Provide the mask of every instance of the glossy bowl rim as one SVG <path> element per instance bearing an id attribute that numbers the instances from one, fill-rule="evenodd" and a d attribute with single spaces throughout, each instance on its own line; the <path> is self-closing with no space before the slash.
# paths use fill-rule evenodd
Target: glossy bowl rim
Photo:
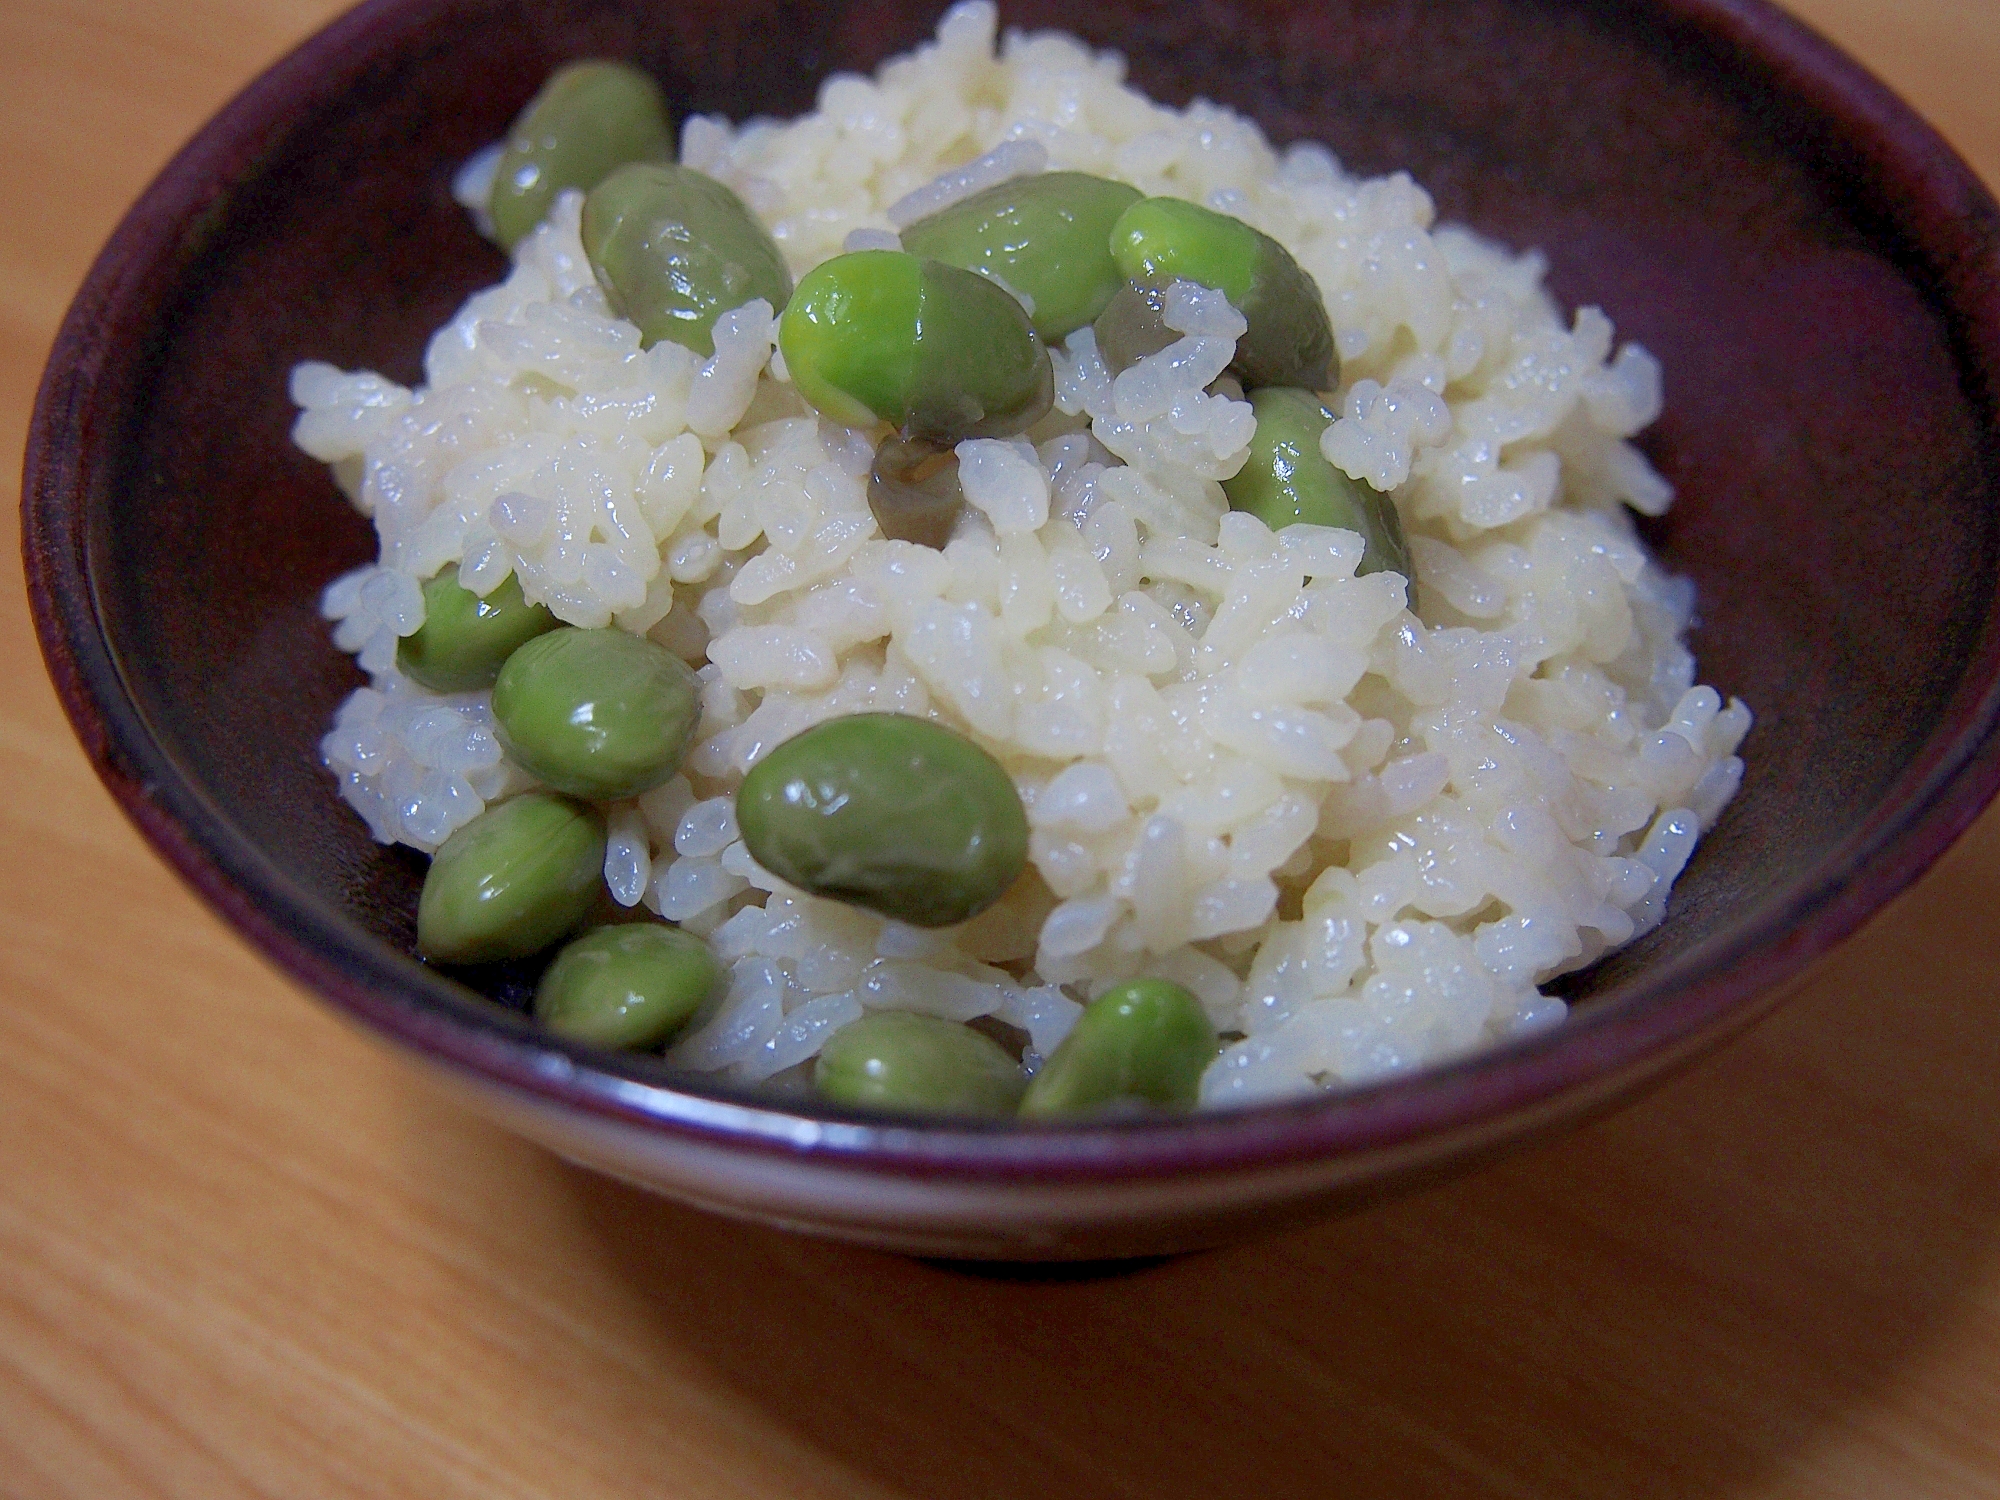
<path id="1" fill-rule="evenodd" d="M 1936 730 L 1866 822 L 1785 899 L 1733 936 L 1627 981 L 1616 1006 L 1584 1007 L 1559 1027 L 1433 1069 L 1324 1096 L 1166 1120 L 1053 1126 L 888 1121 L 830 1108 L 807 1113 L 725 1088 L 691 1091 L 607 1065 L 608 1055 L 556 1041 L 384 944 L 279 871 L 208 800 L 151 733 L 106 638 L 90 579 L 87 498 L 93 473 L 116 468 L 117 382 L 144 363 L 145 335 L 203 245 L 204 218 L 276 138 L 411 45 L 464 0 L 370 0 L 313 35 L 245 87 L 174 156 L 121 221 L 83 281 L 52 347 L 29 430 L 23 477 L 22 550 L 35 626 L 59 698 L 98 775 L 153 848 L 270 962 L 354 1020 L 436 1063 L 525 1095 L 655 1134 L 810 1157 L 847 1169 L 996 1180 L 1087 1181 L 1242 1170 L 1332 1157 L 1399 1159 L 1429 1141 L 1440 1156 L 1509 1122 L 1582 1112 L 1695 1054 L 1762 1014 L 1827 951 L 1913 882 L 1971 823 L 2000 786 L 2000 635 L 1989 612 L 1980 645 Z M 1953 310 L 1959 372 L 1983 417 L 1989 455 L 2000 440 L 2000 209 L 1955 151 L 1870 73 L 1766 0 L 1651 0 L 1643 7 L 1659 24 L 1693 30 L 1733 53 L 1857 156 L 1933 280 L 1929 300 Z"/>

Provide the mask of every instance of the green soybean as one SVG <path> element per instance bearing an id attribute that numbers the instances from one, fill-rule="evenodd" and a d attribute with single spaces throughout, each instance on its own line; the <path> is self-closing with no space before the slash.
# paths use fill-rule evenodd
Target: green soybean
<path id="1" fill-rule="evenodd" d="M 677 656 L 651 641 L 613 627 L 590 629 L 565 627 L 537 637 L 509 656 L 494 685 L 492 704 L 501 743 L 521 767 L 557 790 L 595 801 L 634 797 L 666 780 L 679 767 L 699 720 L 699 679 Z"/>
<path id="2" fill-rule="evenodd" d="M 819 1094 L 838 1103 L 889 1110 L 999 1117 L 1014 1113 L 1025 1083 L 1018 1064 L 992 1039 L 961 1024 L 907 1012 L 878 1012 L 849 1023 L 828 1040 L 815 1062 L 814 1082 Z"/>
<path id="3" fill-rule="evenodd" d="M 737 823 L 750 854 L 766 869 L 815 894 L 857 905 L 915 925 L 936 928 L 967 920 L 997 901 L 1025 868 L 1029 827 L 1018 795 L 1007 773 L 990 755 L 961 736 L 930 721 L 892 714 L 859 714 L 825 721 L 774 748 L 747 774 L 737 797 Z"/>
<path id="4" fill-rule="evenodd" d="M 1197 1103 L 1200 1077 L 1217 1053 L 1218 1036 L 1199 1000 L 1185 988 L 1160 978 L 1145 978 L 1118 985 L 1091 1002 L 1062 1043 L 1037 1072 L 1019 1105 L 1022 1117 L 1047 1118 L 1086 1114 L 1127 1104 L 1187 1110 Z"/>
<path id="5" fill-rule="evenodd" d="M 535 994 L 534 1011 L 539 1020 L 559 1035 L 607 1047 L 634 1049 L 657 1047 L 685 1026 L 720 979 L 722 968 L 704 940 L 671 925 L 655 922 L 601 927 L 567 943 L 545 971 Z"/>
<path id="6" fill-rule="evenodd" d="M 416 633 L 399 641 L 397 663 L 404 675 L 437 692 L 459 692 L 491 687 L 507 657 L 532 638 L 557 627 L 559 622 L 545 607 L 526 603 L 516 578 L 511 574 L 483 598 L 458 584 L 458 566 L 450 564 L 423 586 L 425 619 Z"/>
<path id="7" fill-rule="evenodd" d="M 596 277 L 614 311 L 640 327 L 643 347 L 649 348 L 663 339 L 679 343 L 705 357 L 713 353 L 712 327 L 718 316 L 760 296 L 776 311 L 784 307 L 792 292 L 791 274 L 768 233 L 731 189 L 698 171 L 672 164 L 634 163 L 619 167 L 590 190 L 582 210 L 581 239 Z"/>
<path id="8" fill-rule="evenodd" d="M 885 538 L 904 540 L 942 550 L 949 540 L 965 504 L 954 450 L 924 440 L 890 437 L 878 445 L 871 468 L 868 504 Z"/>
<path id="9" fill-rule="evenodd" d="M 971 272 L 904 252 L 877 250 L 834 256 L 802 277 L 780 323 L 779 344 L 793 383 L 805 399 L 831 419 L 860 428 L 885 420 L 907 437 L 952 443 L 968 437 L 1004 437 L 1031 427 L 1053 404 L 1053 368 L 1021 304 L 997 285 Z"/>
<path id="10" fill-rule="evenodd" d="M 1246 388 L 1273 384 L 1327 390 L 1338 382 L 1338 364 L 1330 326 L 1319 289 L 1281 244 L 1241 221 L 1177 198 L 1148 198 L 1127 208 L 1113 227 L 1110 244 L 1114 259 L 1128 280 L 1164 284 L 1180 278 L 1222 291 L 1249 323 L 1232 364 Z"/>
<path id="11" fill-rule="evenodd" d="M 665 159 L 674 154 L 667 111 L 659 86 L 643 72 L 618 62 L 588 61 L 568 65 L 555 72 L 512 124 L 494 179 L 488 208 L 501 244 L 509 250 L 539 224 L 558 194 L 565 189 L 591 190 L 613 169 L 627 162 Z"/>
<path id="12" fill-rule="evenodd" d="M 601 885 L 607 833 L 597 812 L 550 793 L 530 792 L 495 805 L 452 834 L 436 852 L 422 888 L 418 907 L 417 946 L 424 957 L 452 963 L 475 963 L 533 955 L 576 927 L 588 912 Z"/>
<path id="13" fill-rule="evenodd" d="M 1320 436 L 1335 417 L 1312 390 L 1266 386 L 1248 394 L 1256 424 L 1248 455 L 1238 474 L 1222 483 L 1232 509 L 1255 515 L 1274 530 L 1298 522 L 1344 528 L 1359 533 L 1367 545 L 1357 572 L 1393 571 L 1409 580 L 1409 607 L 1416 608 L 1415 577 L 1393 499 L 1363 481 L 1354 480 L 1322 456 Z"/>
<path id="14" fill-rule="evenodd" d="M 1137 188 L 1079 172 L 1057 171 L 1004 182 L 905 227 L 900 239 L 905 250 L 998 279 L 1033 300 L 1033 326 L 1044 341 L 1052 344 L 1095 319 L 1126 280 L 1110 253 L 1109 235 L 1123 211 L 1142 198 Z"/>
<path id="15" fill-rule="evenodd" d="M 1148 282 L 1128 282 L 1115 293 L 1094 323 L 1094 335 L 1100 358 L 1114 376 L 1142 359 L 1178 341 L 1182 335 L 1166 325 L 1164 313 L 1167 284 Z"/>

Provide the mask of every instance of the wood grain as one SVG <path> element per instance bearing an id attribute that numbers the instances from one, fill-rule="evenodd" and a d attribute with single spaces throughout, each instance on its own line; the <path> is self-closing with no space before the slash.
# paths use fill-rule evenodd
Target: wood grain
<path id="1" fill-rule="evenodd" d="M 41 671 L 17 577 L 0 590 L 0 913 L 0 1496 L 24 1497 L 784 1497 L 1607 1496 L 2000 1496 L 2000 926 L 2000 815 L 1989 816 L 1914 893 L 1842 950 L 1770 1023 L 1637 1108 L 1502 1167 L 1313 1231 L 1107 1281 L 1036 1285 L 984 1278 L 724 1224 L 574 1170 L 441 1102 L 417 1076 L 276 979 L 172 880 L 115 812 L 76 750 Z M 0 416 L 10 485 L 41 359 L 72 289 L 123 208 L 183 137 L 261 66 L 335 12 L 333 0 L 9 0 L 0 10 L 0 181 L 15 212 L 0 239 Z M 2000 9 L 1990 0 L 1799 0 L 1796 9 L 1874 67 L 2000 183 Z"/>

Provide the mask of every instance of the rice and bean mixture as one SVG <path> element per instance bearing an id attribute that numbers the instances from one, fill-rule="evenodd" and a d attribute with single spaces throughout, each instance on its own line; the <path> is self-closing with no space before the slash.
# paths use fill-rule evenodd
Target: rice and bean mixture
<path id="1" fill-rule="evenodd" d="M 1123 85 L 1123 60 L 1058 34 L 997 36 L 993 5 L 954 7 L 931 42 L 865 76 L 829 78 L 815 112 L 790 122 L 686 119 L 679 157 L 732 188 L 766 226 L 795 278 L 844 249 L 894 245 L 900 226 L 993 182 L 1045 169 L 1084 171 L 1225 212 L 1281 241 L 1323 292 L 1340 361 L 1325 458 L 1393 497 L 1415 566 L 1418 612 L 1397 572 L 1359 574 L 1355 534 L 1231 512 L 1219 484 L 1243 464 L 1253 417 L 1222 377 L 1245 323 L 1221 296 L 1180 298 L 1167 315 L 1179 341 L 1112 378 L 1086 325 L 1055 349 L 1056 409 L 1024 435 L 959 446 L 966 513 L 943 550 L 883 538 L 866 501 L 873 442 L 805 405 L 775 351 L 777 310 L 759 299 L 721 317 L 709 359 L 614 317 L 579 241 L 580 194 L 568 193 L 515 250 L 513 270 L 434 335 L 419 388 L 313 363 L 295 371 L 296 438 L 376 525 L 380 561 L 331 585 L 323 609 L 372 683 L 347 699 L 321 748 L 345 798 L 380 839 L 430 852 L 489 805 L 535 786 L 501 751 L 488 692 L 433 694 L 397 671 L 397 644 L 423 624 L 422 582 L 451 564 L 476 594 L 508 578 L 567 624 L 644 633 L 699 670 L 701 724 L 680 774 L 607 813 L 609 892 L 707 938 L 728 976 L 666 1055 L 694 1071 L 799 1086 L 828 1038 L 871 1011 L 907 1010 L 1004 1029 L 1032 1073 L 1095 995 L 1135 975 L 1170 979 L 1196 994 L 1226 1044 L 1200 1081 L 1203 1105 L 1251 1102 L 1373 1080 L 1559 1023 L 1566 1006 L 1537 988 L 1653 927 L 1695 842 L 1738 789 L 1749 711 L 1693 680 L 1690 588 L 1649 561 L 1628 513 L 1660 514 L 1672 493 L 1630 441 L 1661 410 L 1660 368 L 1593 307 L 1567 318 L 1542 288 L 1543 264 L 1446 225 L 1407 175 L 1358 180 L 1310 142 L 1275 150 L 1245 118 L 1202 101 L 1174 111 Z M 748 769 L 779 743 L 833 716 L 881 711 L 936 719 L 998 758 L 1028 811 L 1029 870 L 996 905 L 958 927 L 923 930 L 790 888 L 752 860 L 736 830 L 735 794 Z M 493 152 L 460 176 L 468 206 L 483 205 Z"/>

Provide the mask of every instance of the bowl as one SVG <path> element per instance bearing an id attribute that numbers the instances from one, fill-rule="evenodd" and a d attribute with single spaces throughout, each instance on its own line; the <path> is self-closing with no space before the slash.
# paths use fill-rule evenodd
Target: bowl
<path id="1" fill-rule="evenodd" d="M 895 1121 L 774 1101 L 542 1035 L 502 979 L 482 995 L 410 957 L 420 858 L 373 844 L 319 766 L 315 743 L 358 675 L 315 612 L 325 582 L 373 556 L 370 530 L 288 438 L 287 370 L 306 357 L 415 380 L 426 334 L 504 266 L 449 198 L 449 179 L 563 60 L 588 53 L 634 58 L 660 78 L 680 111 L 795 114 L 832 71 L 864 69 L 928 35 L 938 7 L 906 0 L 701 7 L 688 0 L 375 0 L 339 20 L 253 83 L 184 149 L 132 209 L 88 275 L 54 347 L 33 420 L 24 481 L 24 553 L 39 635 L 61 698 L 101 778 L 158 851 L 267 958 L 364 1029 L 420 1058 L 472 1105 L 569 1157 L 715 1211 L 903 1250 L 957 1257 L 1108 1257 L 1188 1250 L 1299 1221 L 1482 1158 L 1628 1097 L 1773 1005 L 1809 964 L 1915 878 L 1971 820 L 2000 779 L 2000 652 L 1994 587 L 2000 508 L 2000 213 L 1966 167 L 1908 109 L 1837 51 L 1759 0 L 1330 0 L 1007 2 L 1004 24 L 1063 27 L 1127 53 L 1136 84 L 1172 103 L 1201 94 L 1255 116 L 1275 139 L 1322 138 L 1354 169 L 1411 169 L 1449 218 L 1547 256 L 1562 301 L 1598 304 L 1665 362 L 1669 401 L 1647 444 L 1681 499 L 1648 540 L 1699 587 L 1701 676 L 1756 708 L 1743 790 L 1681 878 L 1666 925 L 1566 983 L 1575 1012 L 1563 1027 L 1432 1071 L 1302 1102 L 1196 1117 L 1049 1128 Z"/>

